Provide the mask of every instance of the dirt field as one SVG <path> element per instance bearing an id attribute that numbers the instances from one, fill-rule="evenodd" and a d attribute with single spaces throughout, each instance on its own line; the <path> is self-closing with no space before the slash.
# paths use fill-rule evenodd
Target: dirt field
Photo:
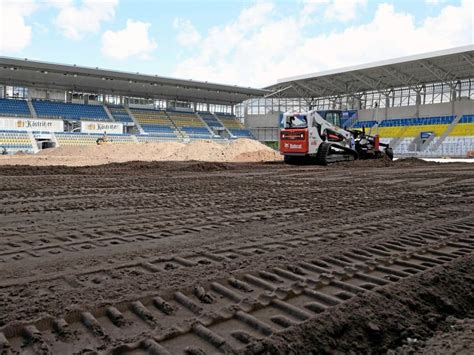
<path id="1" fill-rule="evenodd" d="M 469 164 L 439 164 L 408 160 L 346 163 L 328 167 L 309 166 L 289 167 L 279 162 L 250 164 L 137 162 L 91 167 L 0 167 L 0 354 L 51 354 L 161 354 L 246 353 L 388 353 L 473 353 L 474 283 L 474 168 Z"/>

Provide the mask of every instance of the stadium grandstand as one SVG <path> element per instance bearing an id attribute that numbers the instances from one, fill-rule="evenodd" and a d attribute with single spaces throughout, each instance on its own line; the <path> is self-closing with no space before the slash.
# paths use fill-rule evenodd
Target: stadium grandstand
<path id="1" fill-rule="evenodd" d="M 263 98 L 257 98 L 247 102 L 236 110 L 239 117 L 245 116 L 246 127 L 260 140 L 274 141 L 278 140 L 279 118 L 281 112 L 315 110 L 342 110 L 346 119 L 344 124 L 349 128 L 364 128 L 372 134 L 378 134 L 385 143 L 390 143 L 396 155 L 401 156 L 443 157 L 465 157 L 474 155 L 474 45 L 373 63 L 354 67 L 311 74 L 279 80 L 277 84 L 266 87 L 273 92 Z"/>
<path id="2" fill-rule="evenodd" d="M 345 127 L 366 129 L 391 145 L 398 156 L 466 157 L 474 154 L 474 46 L 467 46 L 447 50 L 279 80 L 276 84 L 260 89 L 169 78 L 141 74 L 0 57 L 0 148 L 9 153 L 20 151 L 37 153 L 40 149 L 64 145 L 92 145 L 106 132 L 114 144 L 134 144 L 143 142 L 208 140 L 225 141 L 242 137 L 259 139 L 264 142 L 277 142 L 281 113 L 290 111 L 325 110 L 342 110 Z"/>
<path id="3" fill-rule="evenodd" d="M 0 57 L 0 151 L 14 153 L 19 151 L 35 153 L 44 148 L 66 145 L 72 146 L 93 145 L 105 132 L 113 144 L 131 144 L 160 141 L 173 141 L 214 140 L 218 142 L 244 137 L 253 137 L 235 115 L 234 110 L 237 104 L 256 97 L 262 97 L 270 92 L 266 90 L 185 80 L 91 68 Z"/>

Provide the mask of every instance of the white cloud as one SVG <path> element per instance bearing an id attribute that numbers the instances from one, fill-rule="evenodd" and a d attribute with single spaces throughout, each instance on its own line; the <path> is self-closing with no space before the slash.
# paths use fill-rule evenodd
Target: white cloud
<path id="1" fill-rule="evenodd" d="M 103 55 L 109 58 L 123 60 L 135 56 L 141 59 L 149 59 L 151 54 L 157 47 L 157 45 L 154 39 L 150 38 L 149 32 L 150 24 L 129 19 L 128 18 L 125 29 L 114 32 L 110 30 L 105 32 L 102 37 L 102 46 L 101 50 Z"/>
<path id="2" fill-rule="evenodd" d="M 178 33 L 177 37 L 178 43 L 184 46 L 188 46 L 193 45 L 199 42 L 202 37 L 192 24 L 191 21 L 179 18 L 176 18 L 173 22 L 173 27 Z"/>
<path id="3" fill-rule="evenodd" d="M 265 23 L 274 10 L 275 7 L 273 3 L 269 2 L 259 2 L 254 5 L 248 8 L 242 10 L 236 23 L 238 27 L 245 29 L 253 29 Z"/>
<path id="4" fill-rule="evenodd" d="M 346 22 L 355 18 L 359 9 L 363 7 L 367 4 L 367 0 L 304 0 L 305 5 L 303 9 L 303 14 L 306 16 L 310 15 L 321 10 L 323 14 L 324 19 L 334 21 Z"/>
<path id="5" fill-rule="evenodd" d="M 447 2 L 447 0 L 425 0 L 425 3 L 429 5 L 436 5 Z"/>
<path id="6" fill-rule="evenodd" d="M 98 33 L 102 22 L 112 20 L 115 16 L 115 9 L 118 4 L 118 0 L 82 0 L 81 5 L 77 7 L 74 0 L 47 0 L 49 4 L 59 9 L 59 12 L 57 16 L 54 20 L 55 25 L 60 28 L 65 36 L 70 39 L 78 40 L 84 37 L 84 35 L 91 33 Z"/>
<path id="7" fill-rule="evenodd" d="M 203 38 L 193 54 L 177 64 L 174 75 L 180 77 L 255 86 L 270 85 L 280 78 L 393 58 L 474 43 L 472 5 L 471 0 L 463 0 L 459 6 L 448 5 L 442 8 L 435 17 L 428 17 L 421 21 L 409 13 L 397 11 L 392 4 L 380 4 L 372 18 L 364 24 L 347 27 L 343 30 L 311 36 L 305 34 L 310 23 L 298 20 L 299 16 L 287 16 L 269 15 L 274 9 L 263 15 L 264 21 L 253 21 L 254 25 L 251 29 L 243 25 L 242 15 L 235 21 L 225 26 L 212 28 Z M 247 14 L 251 13 L 256 6 L 243 10 Z"/>
<path id="8" fill-rule="evenodd" d="M 30 44 L 32 37 L 32 27 L 26 24 L 25 18 L 31 15 L 35 11 L 37 7 L 34 0 L 29 1 L 7 0 L 0 0 L 0 7 L 1 11 L 0 22 L 0 53 L 4 54 L 18 52 L 25 48 Z"/>

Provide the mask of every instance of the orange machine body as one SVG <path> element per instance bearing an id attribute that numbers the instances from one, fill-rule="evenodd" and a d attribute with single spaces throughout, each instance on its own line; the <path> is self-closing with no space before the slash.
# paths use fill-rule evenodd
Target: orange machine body
<path id="1" fill-rule="evenodd" d="M 280 152 L 283 154 L 308 154 L 308 128 L 302 128 L 300 129 L 282 129 L 280 132 Z"/>

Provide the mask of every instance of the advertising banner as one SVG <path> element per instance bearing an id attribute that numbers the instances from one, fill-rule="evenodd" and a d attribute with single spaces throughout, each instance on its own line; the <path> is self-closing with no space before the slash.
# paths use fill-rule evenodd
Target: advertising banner
<path id="1" fill-rule="evenodd" d="M 63 120 L 41 119 L 19 118 L 0 118 L 0 130 L 25 131 L 57 132 L 64 132 L 64 124 Z"/>
<path id="2" fill-rule="evenodd" d="M 123 134 L 124 130 L 123 129 L 123 124 L 115 122 L 101 122 L 85 121 L 81 121 L 81 133 L 89 133 L 102 134 L 106 132 L 108 134 Z"/>

